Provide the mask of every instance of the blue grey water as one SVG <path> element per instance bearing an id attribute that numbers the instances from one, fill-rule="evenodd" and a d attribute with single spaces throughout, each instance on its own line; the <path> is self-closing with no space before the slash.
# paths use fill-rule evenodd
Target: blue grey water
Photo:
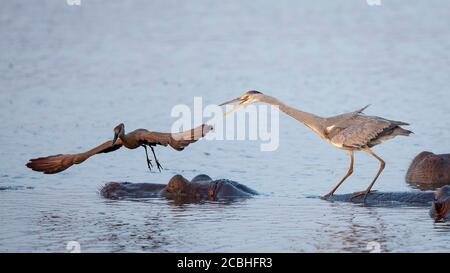
<path id="1" fill-rule="evenodd" d="M 29 158 L 54 154 L 80 152 L 112 138 L 112 127 L 123 121 L 128 129 L 145 128 L 157 131 L 168 131 L 175 120 L 171 115 L 172 106 L 180 104 L 193 105 L 193 96 L 202 96 L 205 104 L 216 104 L 235 97 L 250 89 L 260 90 L 298 108 L 325 116 L 351 111 L 371 103 L 366 113 L 409 122 L 415 135 L 397 138 L 377 147 L 375 151 L 387 161 L 387 167 L 374 188 L 381 191 L 415 191 L 403 180 L 406 170 L 413 156 L 424 150 L 440 153 L 450 153 L 450 91 L 450 5 L 448 1 L 381 0 L 381 6 L 369 6 L 364 0 L 344 1 L 205 1 L 131 1 L 81 0 L 81 6 L 70 6 L 63 0 L 3 1 L 0 5 L 0 113 L 1 118 L 0 185 L 9 189 L 0 191 L 0 252 L 66 252 L 67 241 L 79 241 L 82 252 L 247 252 L 365 252 L 369 242 L 378 242 L 382 252 L 450 252 L 450 224 L 433 222 L 426 208 L 403 207 L 399 208 L 367 207 L 344 203 L 332 203 L 309 197 L 324 194 L 346 173 L 349 162 L 347 154 L 329 145 L 293 119 L 280 114 L 280 146 L 275 152 L 261 152 L 259 141 L 200 141 L 180 153 L 167 148 L 156 148 L 157 153 L 166 170 L 151 173 L 147 170 L 142 150 L 123 150 L 97 156 L 60 174 L 46 175 L 31 171 L 24 166 Z M 164 183 L 178 173 L 190 178 L 203 172 L 214 178 L 233 179 L 266 194 L 258 197 L 229 204 L 209 202 L 179 206 L 162 199 L 135 201 L 108 201 L 99 196 L 98 189 L 107 181 L 123 181 Z M 365 189 L 376 172 L 379 162 L 365 154 L 357 153 L 355 174 L 340 189 L 341 193 Z"/>

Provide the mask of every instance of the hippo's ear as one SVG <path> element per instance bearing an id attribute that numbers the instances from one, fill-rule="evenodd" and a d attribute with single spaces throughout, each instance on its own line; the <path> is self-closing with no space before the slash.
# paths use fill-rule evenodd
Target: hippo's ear
<path id="1" fill-rule="evenodd" d="M 208 182 L 212 181 L 212 178 L 205 174 L 201 174 L 196 176 L 190 181 L 193 182 Z"/>

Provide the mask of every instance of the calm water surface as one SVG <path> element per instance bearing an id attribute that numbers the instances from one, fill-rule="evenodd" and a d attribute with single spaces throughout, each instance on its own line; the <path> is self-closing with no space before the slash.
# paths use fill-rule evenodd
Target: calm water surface
<path id="1" fill-rule="evenodd" d="M 198 251 L 329 252 L 366 251 L 367 242 L 380 242 L 382 251 L 397 252 L 450 251 L 450 224 L 436 223 L 428 217 L 428 208 L 385 208 L 326 202 L 312 197 L 326 193 L 345 173 L 349 164 L 347 154 L 329 146 L 296 121 L 281 114 L 279 150 L 261 153 L 258 141 L 201 141 L 180 153 L 169 149 L 157 148 L 158 155 L 166 170 L 161 173 L 147 171 L 143 150 L 124 150 L 97 156 L 60 174 L 48 176 L 28 170 L 24 165 L 29 158 L 60 153 L 81 152 L 112 138 L 112 127 L 123 121 L 129 129 L 142 128 L 167 132 L 175 119 L 170 114 L 173 106 L 179 104 L 193 105 L 193 96 L 203 96 L 205 104 L 214 104 L 237 96 L 249 89 L 261 90 L 301 109 L 326 116 L 357 109 L 371 102 L 367 113 L 410 122 L 415 135 L 408 138 L 397 138 L 376 148 L 376 152 L 387 161 L 387 168 L 374 188 L 383 191 L 414 191 L 404 181 L 404 175 L 411 159 L 423 149 L 443 154 L 450 152 L 449 74 L 450 54 L 450 7 L 448 1 L 383 1 L 380 7 L 369 7 L 365 1 L 247 1 L 81 1 L 81 7 L 69 6 L 64 0 L 30 1 L 3 1 L 0 5 L 0 89 L 1 143 L 0 186 L 9 188 L 0 192 L 0 252 L 65 252 L 67 241 L 79 241 L 84 252 L 153 252 Z M 206 173 L 212 177 L 233 179 L 259 191 L 265 195 L 239 202 L 176 205 L 167 200 L 113 201 L 102 199 L 97 192 L 106 181 L 122 181 L 165 183 L 175 174 L 181 174 L 190 179 L 200 173 Z M 356 157 L 355 174 L 341 187 L 341 192 L 362 190 L 369 184 L 378 167 L 378 161 L 360 152 Z"/>

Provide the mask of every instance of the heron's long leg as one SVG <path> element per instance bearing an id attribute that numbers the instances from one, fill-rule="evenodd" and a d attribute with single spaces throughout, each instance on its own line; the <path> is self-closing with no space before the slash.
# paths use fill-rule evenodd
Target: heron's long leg
<path id="1" fill-rule="evenodd" d="M 347 178 L 352 175 L 353 171 L 354 161 L 354 151 L 349 151 L 349 154 L 351 159 L 349 169 L 347 173 L 339 182 L 329 193 L 324 196 L 323 197 L 323 198 L 327 198 L 333 195 L 334 193 Z"/>
<path id="2" fill-rule="evenodd" d="M 161 173 L 161 169 L 163 169 L 162 165 L 160 164 L 156 157 L 154 150 L 152 146 L 150 146 L 151 149 L 154 156 L 154 158 L 158 169 Z"/>
<path id="3" fill-rule="evenodd" d="M 371 189 L 381 173 L 384 170 L 385 166 L 385 161 L 377 155 L 370 149 L 369 149 L 366 151 L 380 161 L 380 167 L 377 173 L 377 174 L 372 182 L 369 186 L 366 191 L 367 193 L 370 192 Z"/>
<path id="4" fill-rule="evenodd" d="M 354 198 L 359 196 L 364 195 L 364 201 L 365 203 L 368 194 L 370 193 L 371 189 L 375 183 L 382 171 L 384 170 L 385 166 L 385 161 L 377 155 L 370 149 L 365 149 L 362 151 L 366 151 L 367 152 L 380 161 L 380 167 L 375 177 L 372 182 L 366 190 L 362 192 L 355 194 L 356 195 L 351 198 Z"/>
<path id="5" fill-rule="evenodd" d="M 149 170 L 151 171 L 152 166 L 153 166 L 150 159 L 149 160 L 148 153 L 146 145 L 142 145 L 142 147 L 144 147 L 146 155 L 147 163 Z"/>

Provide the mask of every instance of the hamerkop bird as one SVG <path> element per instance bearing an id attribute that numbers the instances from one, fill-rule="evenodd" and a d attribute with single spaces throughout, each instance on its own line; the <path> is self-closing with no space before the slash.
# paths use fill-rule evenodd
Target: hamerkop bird
<path id="1" fill-rule="evenodd" d="M 270 104 L 279 107 L 279 110 L 301 122 L 311 129 L 311 130 L 334 146 L 347 151 L 350 155 L 350 166 L 348 172 L 330 192 L 323 197 L 326 198 L 331 197 L 341 184 L 353 173 L 354 155 L 354 151 L 363 151 L 368 153 L 380 161 L 380 167 L 374 179 L 366 190 L 356 193 L 354 197 L 364 195 L 364 200 L 385 167 L 385 163 L 382 158 L 375 154 L 371 148 L 385 141 L 400 135 L 408 136 L 412 132 L 399 126 L 403 125 L 409 125 L 408 123 L 390 120 L 375 116 L 367 116 L 362 113 L 369 105 L 356 111 L 326 118 L 322 117 L 293 108 L 281 102 L 277 99 L 273 97 L 265 95 L 257 91 L 250 91 L 237 98 L 221 104 L 222 106 L 230 103 L 239 102 L 235 107 L 226 113 L 227 114 L 239 108 L 255 102 L 261 102 Z"/>
<path id="2" fill-rule="evenodd" d="M 157 167 L 161 171 L 162 167 L 156 157 L 153 146 L 160 145 L 165 146 L 169 145 L 174 149 L 181 152 L 185 147 L 203 137 L 213 128 L 204 124 L 188 131 L 173 134 L 169 133 L 151 132 L 145 129 L 138 129 L 125 135 L 125 125 L 122 123 L 114 128 L 114 140 L 106 142 L 86 152 L 75 154 L 62 154 L 39 158 L 31 160 L 25 165 L 35 171 L 42 172 L 46 174 L 51 174 L 58 173 L 65 170 L 75 164 L 80 164 L 92 156 L 98 154 L 111 152 L 117 150 L 123 146 L 129 149 L 135 149 L 142 146 L 145 150 L 147 159 L 147 166 L 151 171 L 152 165 L 151 161 L 148 157 L 147 146 L 151 148 Z"/>

